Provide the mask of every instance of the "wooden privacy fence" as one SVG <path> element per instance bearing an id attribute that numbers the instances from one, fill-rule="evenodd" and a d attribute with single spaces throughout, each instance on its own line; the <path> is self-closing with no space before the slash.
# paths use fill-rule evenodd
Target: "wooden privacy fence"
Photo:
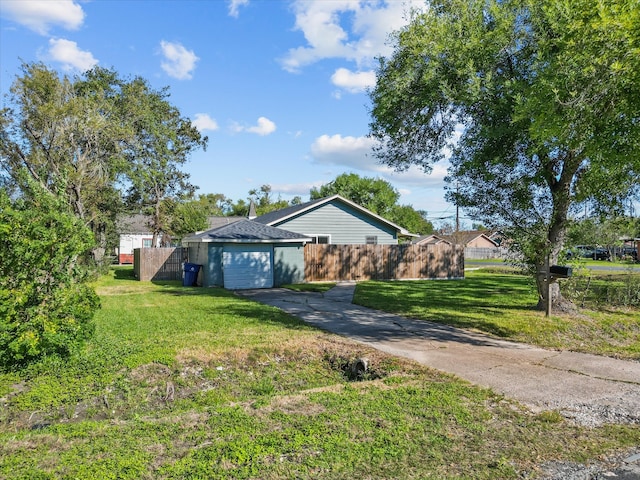
<path id="1" fill-rule="evenodd" d="M 162 280 L 181 280 L 183 272 L 183 263 L 188 261 L 188 249 L 180 247 L 173 247 L 169 248 L 139 248 L 134 250 L 134 272 L 139 281 Z"/>
<path id="2" fill-rule="evenodd" d="M 464 278 L 464 247 L 457 245 L 339 245 L 308 244 L 304 247 L 305 281 L 384 280 L 421 279 Z"/>

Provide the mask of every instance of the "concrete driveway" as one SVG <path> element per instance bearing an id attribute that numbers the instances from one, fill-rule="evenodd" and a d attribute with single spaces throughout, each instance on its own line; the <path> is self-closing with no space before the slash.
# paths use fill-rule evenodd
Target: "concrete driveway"
<path id="1" fill-rule="evenodd" d="M 402 317 L 351 304 L 355 283 L 344 283 L 323 294 L 294 292 L 286 289 L 249 290 L 237 292 L 242 296 L 279 308 L 314 326 L 349 338 L 388 353 L 408 358 L 433 368 L 453 374 L 474 384 L 490 388 L 530 407 L 533 411 L 558 410 L 566 417 L 584 425 L 598 425 L 604 423 L 627 423 L 640 424 L 640 362 L 619 360 L 593 355 L 545 349 L 501 340 L 493 337 L 430 322 Z"/>

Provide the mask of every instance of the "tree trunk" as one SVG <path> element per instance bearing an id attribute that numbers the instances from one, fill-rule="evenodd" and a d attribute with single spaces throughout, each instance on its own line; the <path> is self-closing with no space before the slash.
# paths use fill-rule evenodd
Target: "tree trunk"
<path id="1" fill-rule="evenodd" d="M 562 163 L 563 167 L 560 176 L 556 175 L 556 162 L 546 157 L 547 161 L 542 163 L 543 170 L 551 193 L 553 209 L 547 231 L 546 246 L 540 254 L 540 258 L 536 261 L 536 280 L 539 297 L 537 308 L 541 310 L 547 309 L 547 296 L 551 296 L 551 310 L 563 312 L 576 311 L 573 303 L 563 297 L 557 280 L 553 279 L 547 272 L 551 265 L 557 264 L 561 252 L 564 246 L 568 225 L 568 213 L 571 202 L 571 183 L 580 165 L 580 160 L 574 152 L 568 151 L 565 156 Z"/>

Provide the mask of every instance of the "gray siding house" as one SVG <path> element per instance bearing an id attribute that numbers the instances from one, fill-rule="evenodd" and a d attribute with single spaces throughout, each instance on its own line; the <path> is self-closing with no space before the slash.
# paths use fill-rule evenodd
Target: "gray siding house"
<path id="1" fill-rule="evenodd" d="M 342 197 L 337 195 L 290 207 L 253 218 L 228 223 L 206 231 L 187 236 L 182 241 L 183 247 L 188 247 L 190 262 L 202 265 L 198 283 L 206 287 L 219 286 L 230 289 L 272 288 L 282 285 L 304 282 L 304 244 L 309 243 L 342 244 L 397 244 L 399 238 L 414 236 L 402 228 Z"/>
<path id="2" fill-rule="evenodd" d="M 379 216 L 359 205 L 338 195 L 332 196 L 279 210 L 255 218 L 255 222 L 300 233 L 311 238 L 313 243 L 320 243 L 346 245 L 353 244 L 397 244 L 400 238 L 415 237 L 401 227 Z"/>

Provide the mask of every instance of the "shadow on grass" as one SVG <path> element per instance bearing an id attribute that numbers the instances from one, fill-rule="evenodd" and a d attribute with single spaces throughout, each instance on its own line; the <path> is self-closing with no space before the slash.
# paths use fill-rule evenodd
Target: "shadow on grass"
<path id="1" fill-rule="evenodd" d="M 205 314 L 213 316 L 220 315 L 236 316 L 245 318 L 248 324 L 253 322 L 263 324 L 267 323 L 281 326 L 289 329 L 306 330 L 312 328 L 297 318 L 275 307 L 268 306 L 239 296 L 234 292 L 220 287 L 205 288 L 201 287 L 184 287 L 180 281 L 154 281 L 150 283 L 163 288 L 154 291 L 156 293 L 179 297 L 191 296 L 196 297 L 210 297 L 212 301 L 212 308 Z M 188 315 L 189 311 L 184 313 Z"/>
<path id="2" fill-rule="evenodd" d="M 113 267 L 113 278 L 116 280 L 126 280 L 131 281 L 136 279 L 134 275 L 133 267 L 127 266 L 125 267 Z"/>
<path id="3" fill-rule="evenodd" d="M 505 338 L 511 337 L 519 331 L 518 325 L 506 325 L 499 320 L 516 316 L 520 312 L 536 312 L 534 287 L 526 277 L 493 275 L 489 277 L 479 276 L 462 280 L 442 282 L 427 281 L 421 282 L 363 282 L 357 286 L 355 302 L 363 306 L 457 327 L 478 329 Z"/>

